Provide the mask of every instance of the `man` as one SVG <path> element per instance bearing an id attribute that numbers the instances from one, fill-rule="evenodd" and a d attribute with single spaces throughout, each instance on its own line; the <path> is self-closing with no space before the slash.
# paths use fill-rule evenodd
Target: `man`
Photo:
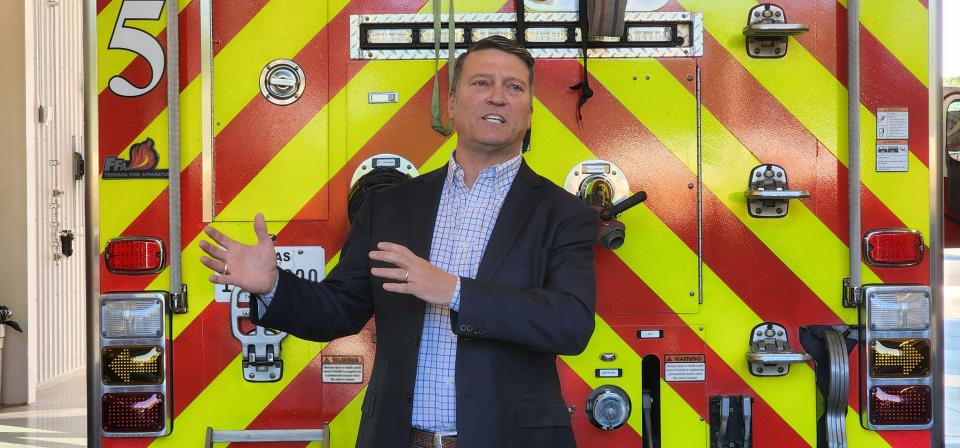
<path id="1" fill-rule="evenodd" d="M 444 447 L 572 447 L 574 440 L 556 369 L 556 355 L 582 353 L 594 329 L 595 281 L 592 247 L 597 235 L 597 214 L 578 199 L 531 171 L 521 160 L 521 142 L 532 121 L 533 59 L 524 47 L 498 36 L 476 42 L 456 63 L 448 109 L 459 138 L 448 166 L 368 197 L 356 216 L 336 267 L 321 283 L 305 281 L 277 268 L 262 214 L 254 222 L 259 244 L 245 247 L 208 226 L 207 233 L 224 248 L 203 241 L 200 246 L 213 258 L 203 257 L 201 262 L 218 273 L 209 277 L 213 283 L 234 285 L 259 295 L 266 308 L 252 313 L 254 322 L 310 340 L 325 341 L 359 332 L 374 313 L 377 320 L 376 360 L 363 404 L 357 447 L 433 446 L 439 436 Z"/>

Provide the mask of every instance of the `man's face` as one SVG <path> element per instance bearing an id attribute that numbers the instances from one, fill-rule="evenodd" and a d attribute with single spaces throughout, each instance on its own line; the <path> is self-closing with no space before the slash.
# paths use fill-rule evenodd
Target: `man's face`
<path id="1" fill-rule="evenodd" d="M 495 49 L 488 49 L 470 53 L 463 65 L 458 91 L 448 103 L 448 113 L 454 120 L 454 127 L 458 135 L 458 147 L 468 151 L 481 151 L 491 154 L 510 154 L 519 149 L 526 131 L 531 125 L 532 107 L 528 69 L 524 62 L 517 56 Z"/>

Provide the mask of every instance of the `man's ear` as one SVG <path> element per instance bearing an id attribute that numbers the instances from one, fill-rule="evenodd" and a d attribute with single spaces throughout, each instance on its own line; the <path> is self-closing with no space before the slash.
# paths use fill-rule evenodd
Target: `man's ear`
<path id="1" fill-rule="evenodd" d="M 452 119 L 454 115 L 453 111 L 454 109 L 456 98 L 457 100 L 456 94 L 451 91 L 449 94 L 447 104 L 447 113 L 448 119 Z"/>

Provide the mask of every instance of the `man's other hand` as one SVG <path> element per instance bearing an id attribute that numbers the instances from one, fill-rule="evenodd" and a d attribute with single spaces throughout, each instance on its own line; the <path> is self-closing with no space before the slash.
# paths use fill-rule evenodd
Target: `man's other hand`
<path id="1" fill-rule="evenodd" d="M 201 262 L 216 273 L 208 277 L 212 283 L 233 285 L 253 294 L 268 294 L 272 289 L 278 276 L 278 271 L 273 242 L 268 234 L 264 216 L 258 213 L 254 220 L 254 228 L 258 241 L 254 246 L 245 245 L 228 237 L 218 230 L 210 226 L 205 227 L 203 231 L 219 245 L 204 241 L 200 241 L 200 248 L 209 256 L 201 256 Z"/>
<path id="2" fill-rule="evenodd" d="M 404 246 L 398 244 L 386 242 L 380 242 L 376 247 L 380 250 L 371 251 L 368 256 L 374 260 L 382 261 L 394 264 L 398 268 L 371 268 L 372 275 L 389 280 L 394 280 L 398 283 L 387 282 L 382 285 L 385 291 L 413 295 L 427 302 L 435 305 L 448 306 L 452 299 L 457 283 L 457 277 L 448 273 L 417 256 Z"/>

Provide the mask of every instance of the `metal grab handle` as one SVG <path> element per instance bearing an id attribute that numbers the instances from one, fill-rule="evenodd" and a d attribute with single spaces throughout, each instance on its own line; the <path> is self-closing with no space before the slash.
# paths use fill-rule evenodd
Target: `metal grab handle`
<path id="1" fill-rule="evenodd" d="M 230 430 L 218 431 L 208 426 L 206 430 L 205 448 L 212 448 L 214 443 L 227 443 L 234 442 L 243 443 L 266 442 L 305 442 L 320 441 L 323 448 L 330 448 L 330 428 L 326 423 L 322 429 L 269 430 Z"/>
<path id="2" fill-rule="evenodd" d="M 750 200 L 779 200 L 802 199 L 810 198 L 811 194 L 805 190 L 751 190 L 745 192 L 745 196 Z"/>
<path id="3" fill-rule="evenodd" d="M 746 355 L 748 362 L 767 363 L 801 363 L 809 361 L 812 357 L 808 353 L 798 352 L 764 353 L 755 352 L 748 352 Z"/>
<path id="4" fill-rule="evenodd" d="M 809 26 L 803 24 L 775 23 L 757 23 L 746 26 L 743 30 L 743 35 L 749 37 L 783 37 L 799 35 L 809 31 Z"/>
<path id="5" fill-rule="evenodd" d="M 615 205 L 612 210 L 611 213 L 612 216 L 617 216 L 622 213 L 631 208 L 643 202 L 647 199 L 647 194 L 643 191 L 639 191 L 621 202 Z"/>
<path id="6" fill-rule="evenodd" d="M 646 431 L 642 435 L 646 448 L 654 448 L 652 432 L 653 432 L 652 419 L 652 398 L 651 393 L 647 390 L 642 391 L 642 410 Z"/>

